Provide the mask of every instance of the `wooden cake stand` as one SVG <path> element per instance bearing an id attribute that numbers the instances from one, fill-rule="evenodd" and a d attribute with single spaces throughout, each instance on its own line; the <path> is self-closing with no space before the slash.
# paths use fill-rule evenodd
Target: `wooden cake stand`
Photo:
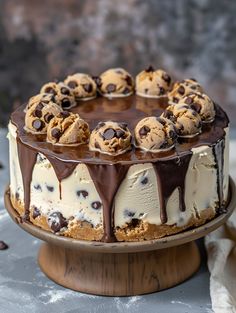
<path id="1" fill-rule="evenodd" d="M 107 243 L 77 240 L 56 235 L 41 229 L 28 222 L 21 222 L 19 215 L 14 209 L 11 203 L 8 188 L 5 194 L 5 205 L 12 219 L 22 228 L 36 237 L 46 242 L 41 245 L 38 257 L 38 262 L 41 269 L 50 279 L 63 286 L 74 290 L 91 294 L 114 296 L 123 296 L 144 294 L 162 290 L 181 283 L 195 273 L 199 267 L 200 263 L 200 255 L 195 240 L 206 235 L 220 226 L 227 220 L 234 210 L 236 203 L 236 186 L 230 177 L 230 197 L 226 212 L 200 227 L 185 231 L 178 234 L 163 238 L 149 241 L 124 243 Z"/>

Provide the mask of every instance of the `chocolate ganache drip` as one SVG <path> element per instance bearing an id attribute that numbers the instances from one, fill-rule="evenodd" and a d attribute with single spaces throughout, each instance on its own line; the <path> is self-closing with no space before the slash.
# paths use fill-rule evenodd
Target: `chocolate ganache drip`
<path id="1" fill-rule="evenodd" d="M 225 202 L 224 204 L 223 186 L 223 182 L 224 176 L 223 178 L 224 159 L 225 139 L 218 142 L 217 142 L 213 148 L 213 152 L 215 160 L 216 167 L 217 173 L 217 190 L 219 202 L 218 214 L 224 210 Z"/>
<path id="2" fill-rule="evenodd" d="M 48 159 L 51 164 L 52 165 L 59 182 L 59 189 L 60 199 L 62 199 L 61 192 L 61 181 L 66 178 L 70 176 L 73 172 L 78 164 L 79 163 L 73 162 L 68 162 L 70 161 L 64 162 L 62 162 L 56 158 L 51 156 L 47 156 Z"/>
<path id="3" fill-rule="evenodd" d="M 187 151 L 185 155 L 181 158 L 177 158 L 169 159 L 164 161 L 153 163 L 156 172 L 158 188 L 159 192 L 160 208 L 160 217 L 162 224 L 165 224 L 168 220 L 166 208 L 168 200 L 174 190 L 178 187 L 179 195 L 179 204 L 181 212 L 186 210 L 184 197 L 185 193 L 185 179 L 192 153 L 191 151 Z"/>
<path id="4" fill-rule="evenodd" d="M 118 164 L 87 164 L 88 169 L 90 173 L 91 177 L 100 196 L 102 200 L 103 208 L 104 235 L 102 241 L 107 242 L 111 242 L 116 241 L 114 234 L 114 199 L 118 189 L 121 183 L 125 177 L 131 164 L 122 164 L 116 163 Z"/>
<path id="5" fill-rule="evenodd" d="M 19 161 L 20 166 L 21 170 L 23 183 L 24 193 L 24 203 L 25 211 L 23 219 L 25 220 L 29 220 L 30 206 L 30 196 L 31 194 L 30 189 L 32 177 L 33 169 L 37 159 L 37 151 L 36 151 L 30 147 L 21 143 L 18 137 L 17 138 L 17 145 Z"/>

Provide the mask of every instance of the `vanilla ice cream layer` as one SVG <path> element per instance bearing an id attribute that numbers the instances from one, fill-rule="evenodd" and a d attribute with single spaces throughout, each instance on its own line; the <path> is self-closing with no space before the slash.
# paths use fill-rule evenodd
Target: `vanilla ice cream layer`
<path id="1" fill-rule="evenodd" d="M 59 212 L 67 219 L 73 217 L 81 221 L 87 221 L 94 226 L 103 224 L 103 210 L 102 201 L 97 191 L 94 183 L 85 164 L 78 164 L 71 175 L 59 182 L 52 165 L 46 157 L 39 153 L 33 171 L 31 185 L 31 196 L 30 209 L 37 208 L 42 214 L 48 216 L 54 212 Z M 209 208 L 216 209 L 218 200 L 217 187 L 217 172 L 214 155 L 212 147 L 205 145 L 192 149 L 192 154 L 185 179 L 185 192 L 184 196 L 186 207 L 186 211 L 180 211 L 179 196 L 179 189 L 177 188 L 173 191 L 168 200 L 166 205 L 167 217 L 167 225 L 185 226 L 193 215 L 198 217 L 204 209 Z M 123 227 L 134 219 L 140 219 L 151 224 L 161 225 L 160 210 L 159 188 L 155 170 L 152 163 L 145 163 L 141 164 L 135 164 L 130 167 L 116 194 L 114 201 L 114 227 Z M 10 185 L 11 194 L 18 197 L 21 201 L 24 201 L 23 185 L 21 172 L 18 157 L 16 138 L 16 128 L 11 122 L 9 126 L 10 158 L 10 176 L 11 180 Z M 228 130 L 226 128 L 223 172 L 224 178 L 223 186 L 224 190 L 224 200 L 227 200 L 228 190 Z"/>

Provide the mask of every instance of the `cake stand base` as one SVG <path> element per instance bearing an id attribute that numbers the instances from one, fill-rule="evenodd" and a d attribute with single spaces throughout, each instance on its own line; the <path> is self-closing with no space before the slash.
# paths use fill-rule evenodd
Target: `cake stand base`
<path id="1" fill-rule="evenodd" d="M 97 295 L 120 296 L 137 295 L 149 293 L 168 288 L 180 283 L 188 278 L 196 272 L 200 264 L 200 255 L 195 242 L 190 242 L 182 245 L 169 248 L 150 251 L 131 253 L 101 253 L 75 250 L 44 243 L 40 248 L 38 260 L 41 270 L 52 280 L 61 285 L 74 290 Z"/>

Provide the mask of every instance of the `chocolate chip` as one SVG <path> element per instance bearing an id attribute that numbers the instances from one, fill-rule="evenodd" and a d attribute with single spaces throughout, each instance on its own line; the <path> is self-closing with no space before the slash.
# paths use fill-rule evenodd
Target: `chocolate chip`
<path id="1" fill-rule="evenodd" d="M 197 86 L 193 85 L 189 87 L 193 90 L 196 90 L 197 88 Z"/>
<path id="2" fill-rule="evenodd" d="M 44 117 L 45 122 L 47 123 L 51 122 L 49 121 L 55 116 L 53 114 L 47 113 Z"/>
<path id="3" fill-rule="evenodd" d="M 127 75 L 125 78 L 125 80 L 129 86 L 132 86 L 133 82 L 132 78 L 130 77 L 132 76 Z"/>
<path id="4" fill-rule="evenodd" d="M 35 186 L 34 184 L 34 189 L 40 191 L 42 191 L 41 185 L 40 184 L 36 184 Z"/>
<path id="5" fill-rule="evenodd" d="M 45 93 L 49 93 L 55 95 L 56 95 L 56 90 L 55 92 L 54 88 L 50 87 L 48 87 L 45 89 Z"/>
<path id="6" fill-rule="evenodd" d="M 70 113 L 67 111 L 62 111 L 61 113 L 60 111 L 59 117 L 64 118 L 66 118 L 70 116 Z"/>
<path id="7" fill-rule="evenodd" d="M 15 195 L 16 200 L 18 201 L 19 199 L 19 195 L 20 197 L 19 192 L 16 192 Z"/>
<path id="8" fill-rule="evenodd" d="M 109 140 L 115 137 L 115 130 L 111 128 L 109 128 L 105 130 L 103 134 L 103 138 L 106 140 Z"/>
<path id="9" fill-rule="evenodd" d="M 115 91 L 116 89 L 116 85 L 111 83 L 107 85 L 106 89 L 108 93 L 116 92 Z"/>
<path id="10" fill-rule="evenodd" d="M 144 177 L 141 181 L 141 184 L 146 185 L 148 182 L 148 177 Z"/>
<path id="11" fill-rule="evenodd" d="M 69 81 L 67 85 L 71 88 L 74 89 L 78 86 L 78 83 L 77 82 L 72 80 L 73 81 Z"/>
<path id="12" fill-rule="evenodd" d="M 64 95 L 70 95 L 70 90 L 68 88 L 64 87 L 61 88 L 61 93 Z"/>
<path id="13" fill-rule="evenodd" d="M 154 70 L 154 69 L 152 65 L 148 65 L 150 66 L 144 70 L 147 72 L 153 72 Z"/>
<path id="14" fill-rule="evenodd" d="M 185 88 L 182 86 L 180 86 L 177 91 L 179 94 L 184 95 L 185 91 Z"/>
<path id="15" fill-rule="evenodd" d="M 102 81 L 100 77 L 98 76 L 92 76 L 93 79 L 98 87 L 100 87 L 102 85 Z"/>
<path id="16" fill-rule="evenodd" d="M 187 97 L 185 100 L 185 103 L 189 105 L 193 103 L 193 99 L 191 97 Z"/>
<path id="17" fill-rule="evenodd" d="M 173 112 L 169 110 L 165 110 L 163 113 L 163 117 L 168 118 L 166 119 L 170 119 L 173 115 Z"/>
<path id="18" fill-rule="evenodd" d="M 82 194 L 83 198 L 87 198 L 89 194 L 86 190 L 79 190 L 77 191 L 77 195 L 79 198 Z"/>
<path id="19" fill-rule="evenodd" d="M 37 119 L 33 121 L 32 126 L 33 126 L 35 130 L 39 131 L 43 129 L 45 125 L 45 123 L 39 119 Z"/>
<path id="20" fill-rule="evenodd" d="M 101 150 L 101 148 L 98 142 L 96 140 L 95 144 L 95 148 Z"/>
<path id="21" fill-rule="evenodd" d="M 92 92 L 93 89 L 92 84 L 88 83 L 89 84 L 83 84 L 82 86 L 84 90 L 88 93 Z"/>
<path id="22" fill-rule="evenodd" d="M 175 97 L 171 100 L 175 103 L 178 103 L 179 101 L 179 99 Z"/>
<path id="23" fill-rule="evenodd" d="M 33 207 L 33 211 L 32 215 L 33 219 L 34 219 L 41 215 L 41 213 L 37 207 L 35 206 Z"/>
<path id="24" fill-rule="evenodd" d="M 54 191 L 54 187 L 52 186 L 46 185 L 46 187 L 49 192 L 53 192 Z"/>
<path id="25" fill-rule="evenodd" d="M 62 134 L 60 130 L 61 129 L 55 128 L 53 128 L 51 132 L 52 137 L 56 139 L 59 139 L 60 138 Z"/>
<path id="26" fill-rule="evenodd" d="M 163 73 L 162 77 L 165 82 L 169 85 L 171 82 L 171 78 L 167 73 Z"/>
<path id="27" fill-rule="evenodd" d="M 191 109 L 192 109 L 198 113 L 200 113 L 201 109 L 201 105 L 195 102 L 192 104 L 191 105 Z"/>
<path id="28" fill-rule="evenodd" d="M 68 224 L 66 220 L 60 212 L 52 212 L 54 213 L 50 214 L 49 218 L 48 218 L 51 229 L 55 232 L 56 232 L 60 231 L 63 227 L 67 227 Z"/>
<path id="29" fill-rule="evenodd" d="M 125 134 L 126 133 L 122 130 L 116 130 L 116 137 L 118 138 L 122 138 Z"/>
<path id="30" fill-rule="evenodd" d="M 148 126 L 144 125 L 139 131 L 140 136 L 143 137 L 147 135 L 150 131 L 150 128 Z"/>
<path id="31" fill-rule="evenodd" d="M 195 82 L 196 82 L 198 81 L 194 78 L 190 78 L 189 80 L 191 80 Z"/>
<path id="32" fill-rule="evenodd" d="M 132 219 L 131 222 L 131 226 L 135 228 L 136 227 L 139 225 L 139 220 L 137 219 Z"/>
<path id="33" fill-rule="evenodd" d="M 9 248 L 7 244 L 3 241 L 0 241 L 0 250 L 5 250 Z"/>
<path id="34" fill-rule="evenodd" d="M 42 111 L 43 107 L 44 107 L 42 103 L 39 103 L 36 107 L 34 112 L 34 116 L 40 118 L 42 117 Z"/>
<path id="35" fill-rule="evenodd" d="M 127 95 L 128 94 L 130 93 L 130 89 L 126 87 L 125 88 L 123 92 L 123 94 Z"/>
<path id="36" fill-rule="evenodd" d="M 127 209 L 125 209 L 123 214 L 124 214 L 125 217 L 134 217 L 135 216 L 135 212 L 133 212 Z"/>
<path id="37" fill-rule="evenodd" d="M 94 201 L 96 202 L 92 202 L 91 207 L 92 205 L 92 208 L 96 210 L 100 209 L 102 205 L 100 201 Z"/>
<path id="38" fill-rule="evenodd" d="M 67 98 L 63 98 L 65 99 L 62 99 L 61 103 L 63 110 L 65 108 L 69 108 L 71 105 L 71 103 L 69 99 Z"/>
<path id="39" fill-rule="evenodd" d="M 163 87 L 159 86 L 159 95 L 161 95 L 165 94 L 165 89 Z"/>
<path id="40" fill-rule="evenodd" d="M 148 88 L 145 88 L 144 91 L 146 95 L 148 92 Z"/>

